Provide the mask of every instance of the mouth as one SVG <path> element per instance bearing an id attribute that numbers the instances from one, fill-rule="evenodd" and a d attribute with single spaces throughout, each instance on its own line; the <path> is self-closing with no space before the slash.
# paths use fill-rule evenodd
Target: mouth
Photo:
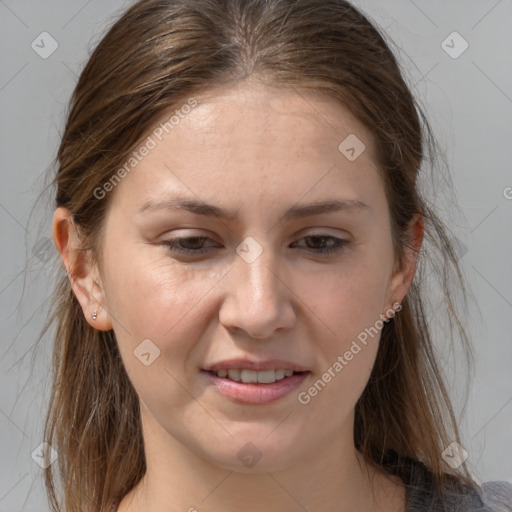
<path id="1" fill-rule="evenodd" d="M 210 374 L 220 378 L 222 378 L 237 382 L 241 382 L 247 384 L 252 384 L 256 383 L 265 384 L 271 384 L 293 376 L 294 375 L 309 373 L 306 371 L 295 371 L 288 369 L 281 369 L 257 371 L 248 369 L 222 369 L 215 371 L 202 370 Z"/>
<path id="2" fill-rule="evenodd" d="M 260 371 L 232 368 L 234 369 L 205 370 L 201 372 L 212 387 L 222 395 L 239 404 L 261 405 L 276 401 L 288 395 L 300 386 L 311 372 L 307 371 L 296 371 L 288 369 L 265 370 Z"/>

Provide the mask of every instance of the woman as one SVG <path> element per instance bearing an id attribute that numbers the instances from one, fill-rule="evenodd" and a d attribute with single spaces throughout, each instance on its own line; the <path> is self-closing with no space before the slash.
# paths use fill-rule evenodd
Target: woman
<path id="1" fill-rule="evenodd" d="M 460 271 L 444 227 L 426 204 L 416 182 L 433 144 L 428 125 L 405 83 L 393 54 L 377 29 L 348 2 L 337 0 L 142 0 L 131 7 L 112 27 L 91 56 L 77 84 L 59 151 L 53 236 L 66 270 L 56 290 L 54 380 L 45 438 L 57 450 L 64 495 L 58 500 L 54 467 L 46 469 L 46 482 L 53 509 L 67 511 L 300 511 L 511 510 L 512 492 L 508 484 L 495 482 L 479 487 L 469 475 L 452 408 L 434 352 L 420 274 L 429 254 L 440 254 L 445 307 L 462 340 L 467 340 L 455 311 L 451 275 L 460 280 Z"/>

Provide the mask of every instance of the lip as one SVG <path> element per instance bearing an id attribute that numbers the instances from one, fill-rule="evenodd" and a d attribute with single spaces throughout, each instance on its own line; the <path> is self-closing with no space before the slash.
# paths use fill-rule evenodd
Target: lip
<path id="1" fill-rule="evenodd" d="M 311 372 L 307 371 L 295 374 L 290 377 L 286 377 L 280 380 L 270 384 L 258 383 L 243 383 L 220 377 L 203 369 L 202 373 L 205 377 L 221 394 L 238 403 L 260 405 L 274 402 L 287 395 L 300 386 L 306 378 Z"/>
<path id="2" fill-rule="evenodd" d="M 203 368 L 206 371 L 216 371 L 224 369 L 226 370 L 233 369 L 247 369 L 255 371 L 262 371 L 276 369 L 292 370 L 296 372 L 305 372 L 309 371 L 308 369 L 299 365 L 280 359 L 270 359 L 262 361 L 253 361 L 243 358 L 236 358 L 234 359 L 225 360 Z"/>

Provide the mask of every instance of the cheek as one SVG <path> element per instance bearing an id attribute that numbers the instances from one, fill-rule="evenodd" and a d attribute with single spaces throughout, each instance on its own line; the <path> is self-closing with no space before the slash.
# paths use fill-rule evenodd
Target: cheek
<path id="1" fill-rule="evenodd" d="M 124 324 L 131 331 L 148 336 L 161 337 L 165 331 L 173 328 L 186 314 L 207 292 L 215 276 L 201 275 L 202 279 L 198 279 L 197 271 L 191 266 L 179 265 L 162 256 L 155 256 L 156 249 L 152 249 L 151 257 L 146 256 L 149 251 L 127 251 L 133 256 L 129 259 L 119 259 L 110 262 L 107 269 L 109 273 L 108 302 L 110 309 L 119 324 Z"/>
<path id="2" fill-rule="evenodd" d="M 340 407 L 337 414 L 346 415 L 348 410 L 344 406 L 352 408 L 362 392 L 369 378 L 377 352 L 383 323 L 380 315 L 384 314 L 389 276 L 386 272 L 389 266 L 388 262 L 380 263 L 373 258 L 361 258 L 338 273 L 331 272 L 319 277 L 314 282 L 305 282 L 305 289 L 310 289 L 309 296 L 314 305 L 312 308 L 321 320 L 324 327 L 316 333 L 315 342 L 320 358 L 319 382 L 307 394 L 312 398 L 317 392 L 319 397 L 313 399 L 319 404 L 337 403 Z M 321 417 L 326 413 L 319 408 L 315 414 Z"/>
<path id="3" fill-rule="evenodd" d="M 109 278 L 107 300 L 109 311 L 113 319 L 114 329 L 125 364 L 128 368 L 132 367 L 139 368 L 140 364 L 134 357 L 134 352 L 144 340 L 150 340 L 160 351 L 159 357 L 155 362 L 170 368 L 182 364 L 188 353 L 207 328 L 211 320 L 205 309 L 208 295 L 222 278 L 222 269 L 215 273 L 171 262 L 165 257 L 153 258 L 138 258 L 133 250 L 134 257 L 130 261 L 122 260 L 112 261 L 106 266 Z"/>
<path id="4" fill-rule="evenodd" d="M 389 266 L 386 262 L 380 263 L 372 258 L 355 258 L 345 265 L 341 264 L 338 271 L 330 269 L 321 275 L 317 274 L 314 279 L 304 278 L 303 292 L 312 309 L 324 323 L 332 339 L 338 340 L 338 346 L 357 336 L 362 330 L 375 324 L 380 314 L 384 313 L 390 275 L 387 271 Z"/>
<path id="5" fill-rule="evenodd" d="M 379 345 L 382 323 L 380 316 L 385 295 L 383 291 L 385 281 L 377 275 L 368 271 L 355 271 L 339 279 L 324 279 L 323 293 L 317 293 L 315 298 L 318 314 L 330 330 L 318 330 L 315 340 L 318 362 L 318 372 L 297 398 L 311 429 L 323 424 L 325 429 L 336 430 L 351 414 L 369 379 L 375 360 Z"/>
<path id="6" fill-rule="evenodd" d="M 117 283 L 110 290 L 109 301 L 114 317 L 114 329 L 124 366 L 140 398 L 157 414 L 165 415 L 166 407 L 171 402 L 175 408 L 185 408 L 190 405 L 191 397 L 187 391 L 189 374 L 185 367 L 190 358 L 190 353 L 207 331 L 212 319 L 208 309 L 208 295 L 222 277 L 222 273 L 217 274 L 161 261 L 137 265 L 137 261 L 131 260 L 130 268 L 120 262 L 111 268 L 111 283 Z M 198 370 L 190 367 L 190 374 Z"/>

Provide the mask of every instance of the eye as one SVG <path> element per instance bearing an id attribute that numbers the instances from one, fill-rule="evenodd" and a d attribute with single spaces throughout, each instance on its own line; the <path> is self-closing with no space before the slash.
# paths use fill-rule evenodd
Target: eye
<path id="1" fill-rule="evenodd" d="M 330 235 L 318 234 L 313 234 L 302 238 L 301 240 L 309 241 L 313 241 L 313 247 L 307 247 L 306 249 L 319 254 L 328 254 L 338 252 L 344 249 L 348 242 L 347 241 Z M 319 244 L 322 247 L 318 247 Z"/>
<path id="2" fill-rule="evenodd" d="M 166 246 L 170 252 L 183 255 L 197 255 L 204 254 L 211 251 L 216 246 L 204 247 L 205 241 L 212 240 L 208 237 L 202 236 L 196 237 L 184 237 L 171 239 L 163 241 L 162 245 Z M 347 241 L 330 235 L 314 234 L 302 238 L 298 241 L 307 241 L 305 249 L 316 254 L 329 254 L 338 252 L 344 249 L 348 242 Z"/>
<path id="3" fill-rule="evenodd" d="M 168 240 L 163 241 L 162 244 L 168 248 L 172 252 L 185 255 L 199 254 L 208 253 L 210 249 L 202 247 L 205 240 L 211 240 L 210 238 L 202 236 L 197 237 L 186 237 L 176 238 Z M 184 243 L 185 247 L 182 247 Z"/>

